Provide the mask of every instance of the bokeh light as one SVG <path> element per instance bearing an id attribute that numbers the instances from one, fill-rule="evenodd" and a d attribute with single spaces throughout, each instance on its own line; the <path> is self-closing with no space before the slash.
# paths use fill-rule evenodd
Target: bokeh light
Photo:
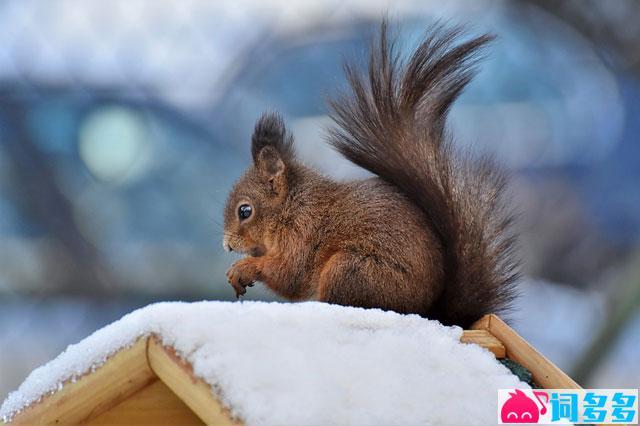
<path id="1" fill-rule="evenodd" d="M 128 109 L 116 107 L 111 107 L 92 112 L 80 128 L 79 143 L 79 151 L 82 159 L 89 170 L 97 179 L 107 183 L 118 184 L 133 180 L 141 176 L 151 164 L 153 151 L 148 132 L 144 122 L 139 115 Z"/>

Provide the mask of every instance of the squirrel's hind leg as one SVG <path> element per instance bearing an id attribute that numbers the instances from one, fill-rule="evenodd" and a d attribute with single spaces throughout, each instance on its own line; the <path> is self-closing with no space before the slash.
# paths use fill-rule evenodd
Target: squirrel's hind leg
<path id="1" fill-rule="evenodd" d="M 368 308 L 379 308 L 404 313 L 412 313 L 423 314 L 425 309 L 424 302 L 424 284 L 417 282 L 416 277 L 412 277 L 411 271 L 400 265 L 391 266 L 388 262 L 375 255 L 366 255 L 341 251 L 331 256 L 320 273 L 317 297 L 319 301 L 341 305 Z"/>

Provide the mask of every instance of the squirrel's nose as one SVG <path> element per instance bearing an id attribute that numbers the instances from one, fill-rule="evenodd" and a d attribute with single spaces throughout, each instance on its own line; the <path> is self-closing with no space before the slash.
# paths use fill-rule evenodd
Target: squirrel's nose
<path id="1" fill-rule="evenodd" d="M 233 249 L 227 241 L 228 240 L 224 239 L 222 244 L 225 251 L 232 252 L 233 250 Z"/>

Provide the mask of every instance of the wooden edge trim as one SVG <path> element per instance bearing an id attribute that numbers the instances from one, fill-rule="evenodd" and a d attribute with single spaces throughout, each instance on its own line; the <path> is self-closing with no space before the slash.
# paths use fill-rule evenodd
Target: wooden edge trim
<path id="1" fill-rule="evenodd" d="M 506 354 L 505 346 L 494 336 L 487 330 L 464 330 L 460 340 L 463 343 L 471 343 L 476 344 L 492 352 L 497 359 L 505 358 Z"/>
<path id="2" fill-rule="evenodd" d="M 471 329 L 474 330 L 485 330 L 489 331 L 490 327 L 490 325 L 491 315 L 485 315 L 482 317 L 473 324 L 471 325 Z"/>
<path id="3" fill-rule="evenodd" d="M 555 365 L 535 349 L 524 339 L 501 319 L 493 314 L 485 316 L 472 325 L 470 329 L 476 329 L 487 330 L 500 341 L 501 341 L 506 349 L 506 356 L 522 365 L 531 372 L 534 380 L 537 384 L 546 389 L 582 389 L 579 385 Z"/>
<path id="4" fill-rule="evenodd" d="M 242 424 L 239 420 L 233 419 L 229 409 L 223 406 L 215 396 L 210 385 L 195 377 L 191 366 L 180 358 L 171 347 L 164 347 L 156 337 L 150 337 L 147 352 L 148 362 L 153 372 L 204 422 L 209 425 L 237 426 Z"/>
<path id="5" fill-rule="evenodd" d="M 118 404 L 134 393 L 156 380 L 156 376 L 150 368 L 146 360 L 147 344 L 147 338 L 141 338 L 130 347 L 119 351 L 112 356 L 101 366 L 93 372 L 89 372 L 74 382 L 66 381 L 61 390 L 46 396 L 38 402 L 32 404 L 13 417 L 11 424 L 19 425 L 48 424 L 75 424 L 83 422 L 95 417 Z"/>

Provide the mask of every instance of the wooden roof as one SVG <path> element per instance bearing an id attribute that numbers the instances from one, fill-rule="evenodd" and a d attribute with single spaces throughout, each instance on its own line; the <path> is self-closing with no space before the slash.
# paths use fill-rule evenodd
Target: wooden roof
<path id="1" fill-rule="evenodd" d="M 229 409 L 225 408 L 217 398 L 211 386 L 195 376 L 190 365 L 179 358 L 171 347 L 164 347 L 156 337 L 140 338 L 134 345 L 115 354 L 101 367 L 74 382 L 65 383 L 61 390 L 46 396 L 13 417 L 12 424 L 68 424 L 81 422 L 91 424 L 129 424 L 154 423 L 236 425 L 242 424 L 242 420 L 233 418 Z M 463 332 L 461 342 L 479 344 L 494 353 L 498 359 L 507 356 L 530 370 L 536 383 L 545 388 L 580 388 L 576 383 L 532 347 L 512 329 L 495 315 L 488 315 L 477 322 L 472 328 Z"/>

